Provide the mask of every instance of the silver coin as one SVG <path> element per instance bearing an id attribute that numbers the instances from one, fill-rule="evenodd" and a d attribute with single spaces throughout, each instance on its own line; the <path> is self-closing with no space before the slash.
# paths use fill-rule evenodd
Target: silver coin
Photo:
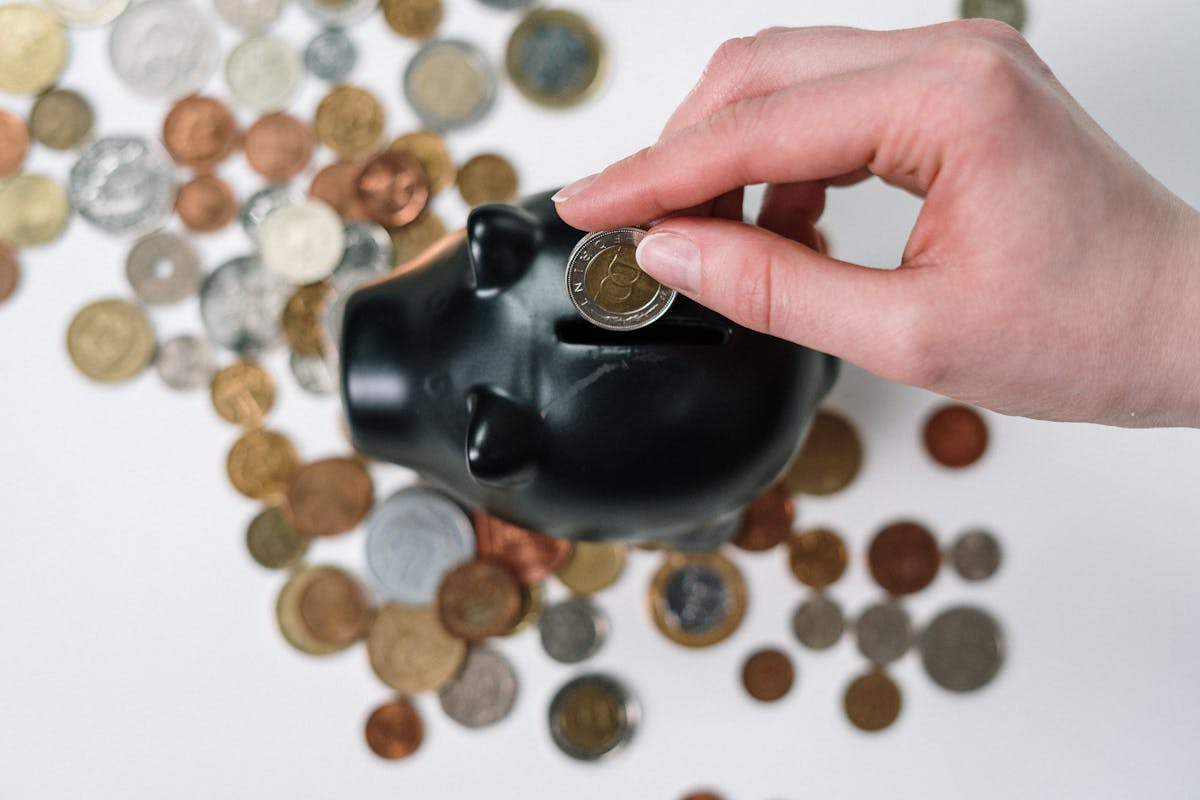
<path id="1" fill-rule="evenodd" d="M 58 15 L 66 25 L 74 27 L 96 27 L 104 25 L 117 18 L 130 5 L 130 0 L 46 0 L 46 5 Z"/>
<path id="2" fill-rule="evenodd" d="M 212 75 L 218 63 L 217 39 L 211 22 L 191 3 L 184 0 L 145 0 L 128 8 L 114 23 L 109 40 L 109 56 L 116 72 L 124 83 L 141 95 L 157 98 L 177 98 L 200 90 Z"/>
<path id="3" fill-rule="evenodd" d="M 687 564 L 672 574 L 663 590 L 666 609 L 673 617 L 678 628 L 687 634 L 702 634 L 714 629 L 726 619 L 733 607 L 733 599 L 723 578 L 718 572 L 698 564 Z"/>
<path id="4" fill-rule="evenodd" d="M 551 737 L 560 750 L 572 758 L 589 761 L 596 760 L 619 750 L 632 739 L 641 720 L 641 708 L 637 700 L 623 684 L 611 676 L 598 673 L 590 673 L 576 677 L 560 688 L 551 701 L 548 714 Z M 579 719 L 577 704 L 581 695 L 589 711 L 602 706 L 604 714 L 595 719 Z M 581 732 L 585 736 L 572 736 Z"/>
<path id="5" fill-rule="evenodd" d="M 257 355 L 275 344 L 281 337 L 281 313 L 293 289 L 263 268 L 258 256 L 235 257 L 222 264 L 205 278 L 200 290 L 200 311 L 209 340 L 243 356 Z"/>
<path id="6" fill-rule="evenodd" d="M 239 214 L 240 221 L 247 236 L 257 244 L 261 227 L 266 218 L 275 210 L 281 207 L 299 202 L 303 197 L 288 184 L 275 184 L 260 189 L 250 195 L 242 205 Z"/>
<path id="7" fill-rule="evenodd" d="M 165 341 L 157 349 L 155 367 L 160 379 L 170 388 L 180 390 L 189 390 L 209 385 L 216 368 L 212 348 L 206 340 L 192 335 L 179 335 Z"/>
<path id="8" fill-rule="evenodd" d="M 314 199 L 306 199 L 296 203 L 285 205 L 274 210 L 264 219 L 258 233 L 261 260 L 267 269 L 284 280 L 295 285 L 303 285 L 320 281 L 330 276 L 344 253 L 344 224 L 335 211 L 322 201 Z"/>
<path id="9" fill-rule="evenodd" d="M 68 189 L 72 205 L 82 217 L 105 232 L 116 235 L 131 235 L 159 227 L 173 209 L 176 189 L 174 168 L 166 154 L 156 145 L 139 137 L 107 137 L 96 140 L 70 169 Z"/>
<path id="10" fill-rule="evenodd" d="M 1023 31 L 1026 21 L 1026 9 L 1023 0 L 962 0 L 960 11 L 960 16 L 965 19 L 970 18 L 989 18 L 1003 21 L 1019 31 Z"/>
<path id="11" fill-rule="evenodd" d="M 854 625 L 857 644 L 862 655 L 877 665 L 884 665 L 900 658 L 910 649 L 913 637 L 910 615 L 899 604 L 892 602 L 874 604 L 860 614 Z"/>
<path id="12" fill-rule="evenodd" d="M 356 65 L 358 56 L 357 47 L 341 28 L 328 28 L 310 40 L 303 53 L 303 62 L 308 72 L 318 79 L 333 83 L 343 82 Z"/>
<path id="13" fill-rule="evenodd" d="M 285 0 L 214 0 L 214 5 L 218 14 L 232 26 L 247 32 L 259 32 L 270 27 L 280 15 L 285 5 Z"/>
<path id="14" fill-rule="evenodd" d="M 698 525 L 688 531 L 665 542 L 671 549 L 681 552 L 692 553 L 715 552 L 730 541 L 737 535 L 741 521 L 741 511 L 739 510 Z"/>
<path id="15" fill-rule="evenodd" d="M 991 681 L 999 670 L 1003 659 L 1005 646 L 1003 633 L 999 625 L 990 614 L 976 607 L 958 606 L 947 610 L 938 615 L 923 631 L 918 642 L 924 668 L 932 680 L 949 691 L 966 692 L 977 690 Z"/>
<path id="16" fill-rule="evenodd" d="M 589 658 L 597 652 L 607 636 L 609 625 L 607 618 L 599 608 L 586 598 L 577 597 L 544 608 L 538 622 L 539 634 L 543 648 L 550 657 L 562 663 L 577 663 Z"/>
<path id="17" fill-rule="evenodd" d="M 300 7 L 315 20 L 326 26 L 348 27 L 362 21 L 372 14 L 378 6 L 380 0 L 297 0 Z"/>
<path id="18" fill-rule="evenodd" d="M 428 605 L 434 602 L 439 581 L 450 568 L 475 556 L 474 528 L 464 511 L 446 496 L 428 489 L 408 488 L 397 492 L 375 508 L 367 521 L 366 559 L 369 572 L 378 583 L 381 594 L 387 599 L 410 605 Z"/>
<path id="19" fill-rule="evenodd" d="M 645 231 L 638 228 L 622 228 L 590 233 L 582 238 L 571 252 L 566 272 L 567 294 L 582 317 L 601 328 L 620 331 L 642 328 L 654 322 L 667 312 L 676 297 L 676 291 L 659 283 L 637 266 L 634 256 L 637 245 L 645 237 Z"/>
<path id="20" fill-rule="evenodd" d="M 474 645 L 469 650 L 459 676 L 439 692 L 440 705 L 448 717 L 467 727 L 478 728 L 494 724 L 506 718 L 512 710 L 516 697 L 518 685 L 515 672 L 509 661 L 500 653 L 485 646 Z"/>
<path id="21" fill-rule="evenodd" d="M 446 131 L 471 125 L 485 117 L 494 104 L 497 91 L 497 78 L 491 63 L 478 47 L 463 40 L 441 39 L 428 42 L 417 51 L 407 65 L 403 79 L 404 94 L 410 106 L 425 125 L 439 131 Z"/>
<path id="22" fill-rule="evenodd" d="M 226 61 L 225 70 L 226 81 L 235 100 L 247 108 L 261 112 L 279 111 L 287 107 L 300 85 L 303 75 L 303 69 L 300 56 L 292 45 L 284 39 L 272 36 L 261 35 L 247 38 L 232 49 Z"/>
<path id="23" fill-rule="evenodd" d="M 289 366 L 294 378 L 301 389 L 308 393 L 320 396 L 334 395 L 337 391 L 338 385 L 335 363 L 333 359 L 293 352 L 289 358 Z"/>
<path id="24" fill-rule="evenodd" d="M 980 529 L 973 529 L 962 534 L 953 544 L 951 550 L 951 561 L 957 573 L 964 579 L 970 581 L 980 581 L 992 576 L 999 568 L 1002 556 L 999 542 L 990 532 Z"/>
<path id="25" fill-rule="evenodd" d="M 393 243 L 387 231 L 382 226 L 371 222 L 354 221 L 344 224 L 344 251 L 341 259 L 334 271 L 335 276 L 360 269 L 369 270 L 376 276 L 384 274 L 391 270 L 394 253 Z"/>
<path id="26" fill-rule="evenodd" d="M 823 650 L 832 647 L 840 640 L 845 628 L 844 614 L 839 604 L 823 595 L 817 594 L 800 604 L 794 613 L 792 621 L 793 632 L 800 643 L 813 650 Z"/>
<path id="27" fill-rule="evenodd" d="M 133 290 L 140 300 L 151 305 L 176 303 L 195 294 L 201 282 L 201 273 L 199 257 L 189 240 L 175 233 L 159 231 L 147 235 L 138 240 L 131 249 L 126 258 L 126 276 Z"/>

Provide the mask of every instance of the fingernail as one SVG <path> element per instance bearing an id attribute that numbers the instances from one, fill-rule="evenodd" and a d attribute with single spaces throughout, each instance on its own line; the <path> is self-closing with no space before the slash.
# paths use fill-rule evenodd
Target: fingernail
<path id="1" fill-rule="evenodd" d="M 550 199 L 555 203 L 559 203 L 569 199 L 573 196 L 585 189 L 595 180 L 598 174 L 593 174 L 577 180 L 564 187 L 554 194 Z"/>
<path id="2" fill-rule="evenodd" d="M 645 237 L 637 247 L 636 258 L 639 266 L 662 283 L 687 293 L 696 293 L 700 286 L 700 252 L 697 246 L 689 239 L 674 233 L 663 232 L 651 234 Z"/>

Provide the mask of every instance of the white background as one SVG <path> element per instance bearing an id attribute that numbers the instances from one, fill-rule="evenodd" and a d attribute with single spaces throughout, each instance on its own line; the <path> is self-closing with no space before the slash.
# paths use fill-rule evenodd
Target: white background
<path id="1" fill-rule="evenodd" d="M 628 751 L 597 765 L 576 764 L 553 749 L 544 720 L 548 699 L 577 669 L 549 661 L 531 631 L 497 645 L 516 662 L 522 684 L 515 714 L 496 728 L 468 732 L 444 717 L 433 696 L 417 699 L 428 729 L 424 747 L 407 762 L 382 762 L 362 742 L 361 723 L 388 692 L 369 671 L 362 647 L 321 660 L 292 652 L 275 630 L 272 607 L 283 576 L 258 568 L 243 551 L 244 527 L 257 508 L 226 485 L 223 459 L 238 433 L 211 412 L 205 393 L 172 394 L 150 373 L 117 388 L 90 384 L 71 368 L 63 346 L 67 323 L 80 306 L 102 296 L 130 296 L 122 272 L 129 241 L 110 239 L 75 219 L 60 243 L 23 254 L 24 283 L 0 319 L 0 798 L 383 797 L 674 798 L 705 785 L 733 800 L 813 797 L 1195 797 L 1195 742 L 1200 729 L 1199 587 L 1200 432 L 1132 431 L 987 416 L 994 444 L 980 465 L 954 473 L 935 467 L 919 447 L 918 428 L 937 398 L 848 368 L 828 401 L 858 421 L 868 456 L 859 480 L 840 496 L 800 502 L 803 524 L 829 524 L 842 531 L 854 549 L 852 569 L 833 594 L 853 613 L 877 598 L 863 567 L 865 544 L 878 527 L 901 516 L 925 520 L 945 543 L 970 524 L 993 528 L 1006 547 L 1003 571 L 988 584 L 969 586 L 947 571 L 907 605 L 919 623 L 953 602 L 979 602 L 998 616 L 1008 634 L 1009 656 L 997 680 L 980 693 L 956 697 L 934 687 L 912 653 L 893 669 L 906 701 L 899 723 L 882 735 L 859 734 L 841 715 L 841 692 L 863 663 L 848 639 L 831 653 L 813 654 L 790 639 L 789 615 L 805 593 L 785 572 L 783 553 L 736 556 L 751 584 L 751 608 L 742 629 L 719 647 L 692 653 L 661 639 L 644 612 L 645 590 L 658 558 L 639 551 L 621 582 L 598 598 L 613 621 L 613 637 L 589 665 L 621 675 L 642 699 L 645 721 Z M 754 2 L 579 0 L 609 43 L 611 74 L 600 97 L 573 111 L 537 110 L 505 84 L 495 111 L 482 125 L 449 138 L 456 159 L 495 149 L 517 162 L 525 192 L 561 185 L 651 141 L 721 40 L 772 25 L 843 24 L 892 29 L 954 18 L 956 0 Z M 1178 0 L 1031 0 L 1028 36 L 1071 92 L 1153 174 L 1194 205 L 1200 204 L 1195 132 L 1200 114 L 1200 6 Z M 832 192 L 826 224 L 839 257 L 879 265 L 896 264 L 918 204 L 894 189 L 870 184 Z M 96 102 L 99 132 L 156 135 L 166 108 L 136 99 L 115 77 L 106 58 L 107 31 L 75 31 L 64 83 Z M 308 459 L 343 452 L 336 403 L 301 396 L 277 352 L 267 359 L 281 386 L 271 424 L 292 436 Z M 365 55 L 352 78 L 386 99 L 391 135 L 417 127 L 398 94 L 398 75 L 416 46 L 391 35 L 378 15 L 351 31 Z M 800 679 L 789 697 L 770 707 L 750 701 L 739 688 L 740 661 L 765 643 L 784 647 L 796 660 Z M 442 33 L 475 40 L 498 62 L 516 17 L 467 0 L 449 0 Z M 362 531 L 315 547 L 314 560 L 361 566 Z M 194 301 L 152 315 L 161 337 L 200 329 Z M 201 240 L 207 268 L 247 248 L 240 229 Z M 293 7 L 276 30 L 301 45 L 317 27 Z M 36 149 L 28 167 L 65 179 L 72 158 Z M 222 170 L 243 195 L 258 185 L 239 157 Z M 324 89 L 310 80 L 294 109 L 307 119 Z M 456 227 L 466 215 L 456 198 L 444 197 L 437 208 Z M 407 479 L 400 469 L 375 472 L 380 495 Z M 2 95 L 0 104 L 24 114 L 29 100 Z M 206 90 L 228 96 L 219 73 Z M 226 51 L 238 37 L 221 24 Z"/>

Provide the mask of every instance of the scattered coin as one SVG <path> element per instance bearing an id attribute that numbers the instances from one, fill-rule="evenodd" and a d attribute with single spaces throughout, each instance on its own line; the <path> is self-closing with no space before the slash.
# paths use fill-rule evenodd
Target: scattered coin
<path id="1" fill-rule="evenodd" d="M 510 636 L 523 630 L 537 623 L 542 613 L 544 602 L 544 589 L 541 583 L 529 585 L 521 584 L 521 613 L 517 622 L 505 635 Z"/>
<path id="2" fill-rule="evenodd" d="M 335 535 L 349 531 L 365 519 L 373 504 L 373 486 L 369 473 L 361 461 L 348 458 L 328 458 L 308 463 L 300 468 L 293 477 L 287 493 L 284 510 L 287 520 L 300 535 L 310 538 Z"/>
<path id="3" fill-rule="evenodd" d="M 793 616 L 792 627 L 795 636 L 800 643 L 811 649 L 822 650 L 830 648 L 840 640 L 845 628 L 845 619 L 840 605 L 831 599 L 821 594 L 815 594 L 798 606 Z"/>
<path id="4" fill-rule="evenodd" d="M 691 529 L 672 537 L 666 544 L 669 549 L 683 553 L 701 553 L 716 552 L 734 539 L 740 528 L 741 514 L 736 510 L 713 519 L 694 525 Z"/>
<path id="5" fill-rule="evenodd" d="M 550 657 L 561 663 L 573 664 L 586 660 L 598 651 L 608 634 L 609 621 L 602 611 L 586 598 L 576 597 L 544 608 L 539 621 L 539 634 L 543 648 Z"/>
<path id="6" fill-rule="evenodd" d="M 365 592 L 354 577 L 339 568 L 328 566 L 316 566 L 304 569 L 291 576 L 280 592 L 276 606 L 277 623 L 286 641 L 300 651 L 312 655 L 326 655 L 343 650 L 363 637 L 371 619 L 371 609 Z"/>
<path id="7" fill-rule="evenodd" d="M 398 136 L 387 149 L 411 155 L 419 161 L 424 170 L 430 185 L 430 194 L 436 194 L 455 182 L 456 170 L 447 145 L 443 137 L 434 131 L 422 130 Z"/>
<path id="8" fill-rule="evenodd" d="M 563 107 L 577 104 L 592 93 L 602 81 L 605 68 L 605 48 L 597 33 L 588 21 L 576 13 L 561 9 L 535 9 L 527 14 L 513 32 L 507 45 L 506 64 L 508 74 L 520 92 L 531 101 L 546 107 Z"/>
<path id="9" fill-rule="evenodd" d="M 5 109 L 0 109 L 0 181 L 19 172 L 27 156 L 29 143 L 29 132 L 24 121 L 19 116 Z"/>
<path id="10" fill-rule="evenodd" d="M 424 737 L 424 726 L 418 711 L 408 698 L 399 698 L 375 708 L 368 718 L 365 728 L 365 738 L 370 749 L 379 757 L 390 760 L 399 760 L 407 757 L 419 749 Z"/>
<path id="11" fill-rule="evenodd" d="M 239 212 L 240 221 L 247 235 L 253 242 L 257 243 L 262 222 L 277 208 L 300 201 L 302 197 L 289 186 L 285 184 L 267 186 L 256 191 L 247 198 Z"/>
<path id="12" fill-rule="evenodd" d="M 345 249 L 341 259 L 334 271 L 336 277 L 350 272 L 362 270 L 372 272 L 376 275 L 382 275 L 391 270 L 393 258 L 393 248 L 392 241 L 386 229 L 376 223 L 361 221 L 347 222 L 344 228 Z"/>
<path id="13" fill-rule="evenodd" d="M 210 384 L 215 370 L 214 354 L 208 342 L 200 337 L 186 334 L 173 337 L 160 344 L 155 361 L 156 370 L 161 380 L 170 388 L 178 390 L 192 390 Z"/>
<path id="14" fill-rule="evenodd" d="M 491 153 L 485 153 L 472 157 L 459 170 L 457 176 L 457 185 L 464 202 L 471 206 L 475 206 L 488 203 L 509 203 L 517 197 L 518 181 L 517 174 L 511 162 L 501 156 Z"/>
<path id="15" fill-rule="evenodd" d="M 636 248 L 646 232 L 638 228 L 620 228 L 587 234 L 576 244 L 570 255 L 566 272 L 567 293 L 582 317 L 599 327 L 611 330 L 634 330 L 650 324 L 667 312 L 676 295 L 676 291 L 661 284 L 640 269 L 636 260 Z"/>
<path id="16" fill-rule="evenodd" d="M 130 4 L 130 0 L 46 0 L 46 5 L 52 9 L 66 25 L 80 28 L 103 26 L 120 16 Z"/>
<path id="17" fill-rule="evenodd" d="M 386 603 L 378 609 L 367 639 L 367 649 L 371 665 L 377 676 L 387 685 L 405 694 L 439 690 L 451 682 L 459 673 L 466 656 L 467 644 L 446 632 L 433 608 L 409 606 Z"/>
<path id="18" fill-rule="evenodd" d="M 282 315 L 282 325 L 289 345 L 295 353 L 311 356 L 323 356 L 325 352 L 324 337 L 320 322 L 323 318 L 326 306 L 330 300 L 333 290 L 329 284 L 321 282 L 302 286 L 295 290 L 285 306 Z"/>
<path id="19" fill-rule="evenodd" d="M 175 207 L 181 221 L 190 231 L 198 233 L 208 233 L 220 230 L 232 222 L 238 211 L 237 200 L 231 187 L 222 179 L 213 175 L 199 175 L 184 183 L 177 192 Z"/>
<path id="20" fill-rule="evenodd" d="M 246 538 L 247 548 L 254 561 L 265 568 L 274 569 L 288 568 L 298 564 L 307 552 L 310 540 L 297 534 L 285 519 L 280 506 L 271 506 L 258 513 L 248 526 Z"/>
<path id="21" fill-rule="evenodd" d="M 297 119 L 284 113 L 271 113 L 260 118 L 245 132 L 244 147 L 247 160 L 253 170 L 271 182 L 287 181 L 299 174 L 308 164 L 313 154 L 314 140 L 311 131 Z"/>
<path id="22" fill-rule="evenodd" d="M 990 532 L 980 529 L 974 529 L 964 533 L 956 540 L 951 549 L 951 561 L 956 571 L 963 579 L 974 582 L 989 578 L 998 570 L 1001 560 L 1001 551 L 999 543 Z"/>
<path id="23" fill-rule="evenodd" d="M 893 602 L 873 604 L 860 614 L 855 623 L 855 632 L 858 648 L 862 655 L 877 665 L 884 665 L 902 657 L 911 646 L 913 637 L 911 623 L 908 613 L 899 605 Z"/>
<path id="24" fill-rule="evenodd" d="M 790 493 L 784 485 L 778 484 L 763 492 L 745 508 L 741 515 L 738 533 L 731 542 L 738 547 L 749 552 L 760 552 L 772 549 L 789 538 L 795 515 L 795 506 Z"/>
<path id="25" fill-rule="evenodd" d="M 306 355 L 294 352 L 289 356 L 289 368 L 301 389 L 307 393 L 324 396 L 336 394 L 338 385 L 334 365 L 326 357 Z"/>
<path id="26" fill-rule="evenodd" d="M 275 397 L 275 384 L 269 373 L 252 361 L 241 360 L 223 368 L 214 376 L 211 385 L 211 401 L 215 411 L 224 419 L 236 425 L 251 428 L 259 427 L 274 405 Z"/>
<path id="27" fill-rule="evenodd" d="M 77 313 L 70 324 L 67 335 L 67 346 L 69 355 L 76 368 L 87 377 L 100 382 L 118 382 L 133 378 L 151 363 L 155 352 L 155 336 L 148 319 L 138 306 L 125 300 L 107 299 L 89 303 Z"/>
<path id="28" fill-rule="evenodd" d="M 114 23 L 109 37 L 109 57 L 119 78 L 136 93 L 153 98 L 177 98 L 196 92 L 203 87 L 216 69 L 218 58 L 216 34 L 210 20 L 194 5 L 184 0 L 145 0 L 129 7 Z"/>
<path id="29" fill-rule="evenodd" d="M 393 266 L 401 266 L 418 257 L 435 243 L 448 234 L 443 221 L 432 211 L 426 208 L 416 219 L 404 226 L 392 229 L 390 233 L 394 253 Z"/>
<path id="30" fill-rule="evenodd" d="M 329 206 L 318 200 L 307 199 L 300 202 L 275 209 L 263 222 L 259 232 L 260 257 L 266 269 L 293 285 L 309 284 L 329 277 L 344 253 L 344 228 L 341 219 Z"/>
<path id="31" fill-rule="evenodd" d="M 410 106 L 424 125 L 435 130 L 444 131 L 468 126 L 478 122 L 491 110 L 495 100 L 497 87 L 495 74 L 485 54 L 474 45 L 463 40 L 439 39 L 424 44 L 409 62 L 403 77 L 404 94 Z"/>
<path id="32" fill-rule="evenodd" d="M 905 521 L 888 525 L 876 534 L 869 547 L 868 560 L 870 571 L 876 582 L 886 591 L 895 596 L 900 596 L 914 593 L 928 586 L 936 576 L 941 558 L 936 539 L 928 529 L 918 523 Z"/>
<path id="33" fill-rule="evenodd" d="M 557 577 L 569 590 L 580 595 L 589 595 L 607 588 L 616 582 L 624 571 L 628 550 L 626 545 L 613 542 L 594 542 L 578 541 L 573 544 L 572 550 L 565 564 L 557 573 Z"/>
<path id="34" fill-rule="evenodd" d="M 164 119 L 162 134 L 164 145 L 176 163 L 203 173 L 211 171 L 228 158 L 238 146 L 240 136 L 236 120 L 228 107 L 216 98 L 194 95 L 176 102 Z"/>
<path id="35" fill-rule="evenodd" d="M 869 732 L 876 732 L 887 728 L 898 718 L 902 703 L 901 693 L 897 685 L 882 671 L 875 669 L 858 677 L 848 685 L 844 697 L 844 710 L 851 723 L 861 730 Z"/>
<path id="36" fill-rule="evenodd" d="M 370 218 L 382 225 L 391 227 L 402 226 L 414 220 L 424 209 L 429 197 L 429 182 L 419 161 L 410 155 L 394 151 L 385 151 L 367 162 L 359 178 L 358 191 Z"/>
<path id="37" fill-rule="evenodd" d="M 309 197 L 323 201 L 336 211 L 343 220 L 368 220 L 367 211 L 358 194 L 358 182 L 364 166 L 361 162 L 339 161 L 322 168 L 313 177 L 309 191 Z"/>
<path id="38" fill-rule="evenodd" d="M 255 33 L 269 28 L 281 14 L 285 0 L 214 0 L 214 5 L 219 15 L 232 26 L 246 32 Z"/>
<path id="39" fill-rule="evenodd" d="M 140 300 L 148 304 L 155 305 L 176 303 L 195 294 L 201 282 L 201 272 L 198 255 L 188 239 L 171 232 L 159 231 L 140 238 L 131 249 L 126 259 L 126 276 L 131 287 Z"/>
<path id="40" fill-rule="evenodd" d="M 955 468 L 965 467 L 977 461 L 986 450 L 988 441 L 987 427 L 982 417 L 976 410 L 962 404 L 947 404 L 938 408 L 927 418 L 924 428 L 924 442 L 927 450 L 936 461 L 944 466 Z"/>
<path id="41" fill-rule="evenodd" d="M 79 93 L 68 89 L 54 88 L 39 95 L 31 109 L 29 119 L 30 133 L 34 140 L 54 150 L 71 150 L 83 144 L 91 134 L 94 122 L 94 114 L 90 103 Z"/>
<path id="42" fill-rule="evenodd" d="M 781 650 L 773 648 L 767 648 L 755 652 L 744 662 L 742 670 L 742 683 L 748 694 L 755 699 L 764 702 L 771 702 L 781 699 L 791 690 L 795 677 L 794 666 L 789 656 Z"/>
<path id="43" fill-rule="evenodd" d="M 448 717 L 469 728 L 479 728 L 494 724 L 506 718 L 510 713 L 515 702 L 518 685 L 516 675 L 512 666 L 502 654 L 486 646 L 477 645 L 470 647 L 460 675 L 439 692 L 439 703 Z"/>
<path id="44" fill-rule="evenodd" d="M 322 25 L 346 28 L 361 22 L 373 13 L 378 6 L 379 0 L 297 0 L 300 7 L 313 18 Z"/>
<path id="45" fill-rule="evenodd" d="M 298 454 L 290 441 L 278 432 L 257 428 L 246 433 L 232 446 L 227 459 L 227 471 L 231 483 L 237 491 L 249 498 L 269 502 L 277 502 L 282 500 L 292 477 L 299 465 Z"/>
<path id="46" fill-rule="evenodd" d="M 421 605 L 434 603 L 440 579 L 452 566 L 475 557 L 475 537 L 466 513 L 444 495 L 427 489 L 410 488 L 396 492 L 375 507 L 367 522 L 366 557 L 368 569 L 378 583 L 383 596 L 400 603 Z"/>
<path id="47" fill-rule="evenodd" d="M 480 511 L 472 513 L 478 553 L 481 557 L 496 559 L 506 564 L 522 584 L 537 583 L 560 569 L 571 554 L 571 541 L 547 536 L 518 526 Z"/>
<path id="48" fill-rule="evenodd" d="M 82 217 L 103 231 L 113 235 L 129 235 L 148 231 L 158 228 L 173 209 L 176 193 L 175 173 L 170 158 L 155 144 L 140 137 L 105 137 L 97 140 L 88 148 L 70 170 L 68 183 L 71 204 Z M 148 0 L 132 8 L 142 8 L 160 0 Z"/>
<path id="49" fill-rule="evenodd" d="M 332 83 L 339 83 L 345 80 L 353 70 L 357 62 L 358 56 L 357 47 L 341 28 L 327 28 L 310 40 L 303 53 L 303 63 L 308 72 L 319 79 Z"/>
<path id="50" fill-rule="evenodd" d="M 68 43 L 60 21 L 53 13 L 38 5 L 15 3 L 0 7 L 0 91 L 21 94 L 35 94 L 53 85 L 65 66 L 68 49 Z"/>
<path id="51" fill-rule="evenodd" d="M 426 39 L 434 35 L 443 18 L 443 9 L 442 0 L 382 0 L 381 4 L 385 20 L 389 27 L 399 35 L 416 39 Z"/>
<path id="52" fill-rule="evenodd" d="M 1017 30 L 1023 31 L 1026 20 L 1026 9 L 1023 0 L 961 0 L 960 15 L 963 19 L 984 17 L 999 20 L 1007 23 Z"/>
<path id="53" fill-rule="evenodd" d="M 59 184 L 49 177 L 38 174 L 22 174 L 0 184 L 0 240 L 5 240 L 20 248 L 42 245 L 57 239 L 65 228 L 71 209 L 67 194 Z"/>
<path id="54" fill-rule="evenodd" d="M 863 458 L 862 444 L 858 432 L 849 420 L 840 415 L 827 410 L 819 410 L 813 421 L 800 451 L 788 469 L 784 480 L 792 492 L 819 495 L 828 495 L 842 490 L 852 482 L 860 470 Z"/>
<path id="55" fill-rule="evenodd" d="M 258 354 L 275 344 L 280 336 L 280 316 L 289 292 L 288 286 L 264 269 L 257 256 L 241 256 L 224 262 L 205 278 L 200 290 L 200 309 L 206 332 L 211 341 L 240 355 L 251 356 Z"/>
<path id="56" fill-rule="evenodd" d="M 591 673 L 576 677 L 559 689 L 552 699 L 549 710 L 549 725 L 552 738 L 561 751 L 573 758 L 587 761 L 596 760 L 617 751 L 631 740 L 640 721 L 641 714 L 640 705 L 625 686 L 610 676 L 597 673 Z"/>
<path id="57" fill-rule="evenodd" d="M 655 624 L 663 634 L 676 643 L 690 647 L 710 646 L 727 638 L 741 623 L 747 604 L 746 584 L 735 564 L 719 554 L 670 554 L 652 579 L 649 602 Z"/>
<path id="58" fill-rule="evenodd" d="M 467 641 L 478 641 L 488 637 L 502 635 L 512 628 L 520 616 L 521 606 L 520 584 L 509 568 L 500 562 L 488 559 L 476 558 L 451 569 L 442 579 L 437 592 L 437 606 L 439 617 L 447 631 Z"/>
<path id="59" fill-rule="evenodd" d="M 313 128 L 317 139 L 344 159 L 365 154 L 375 149 L 382 135 L 385 121 L 383 108 L 373 94 L 361 88 L 352 86 L 338 86 L 331 90 L 320 102 L 316 111 Z"/>
<path id="60" fill-rule="evenodd" d="M 993 679 L 1001 665 L 1004 653 L 1004 636 L 998 624 L 991 615 L 981 609 L 969 606 L 958 606 L 942 612 L 921 632 L 918 643 L 925 669 L 932 680 L 944 689 L 957 692 L 970 692 L 983 687 Z"/>
<path id="61" fill-rule="evenodd" d="M 842 538 L 834 531 L 824 528 L 807 529 L 789 540 L 789 567 L 796 578 L 802 583 L 815 589 L 822 589 L 834 583 L 844 574 L 848 561 L 847 549 Z"/>
<path id="62" fill-rule="evenodd" d="M 20 278 L 19 262 L 16 251 L 6 243 L 0 240 L 0 304 L 12 296 L 18 286 Z"/>
<path id="63" fill-rule="evenodd" d="M 260 112 L 275 112 L 287 107 L 299 87 L 303 74 L 300 56 L 287 40 L 272 36 L 260 35 L 245 39 L 228 54 L 225 70 L 226 81 L 236 102 L 249 109 Z"/>

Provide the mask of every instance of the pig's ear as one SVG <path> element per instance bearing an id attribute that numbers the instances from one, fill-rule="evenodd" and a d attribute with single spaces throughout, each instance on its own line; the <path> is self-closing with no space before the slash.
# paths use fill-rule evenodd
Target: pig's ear
<path id="1" fill-rule="evenodd" d="M 481 387 L 473 390 L 468 397 L 470 420 L 467 431 L 466 450 L 468 468 L 473 478 L 482 485 L 501 487 L 511 487 L 523 485 L 533 479 L 540 442 L 541 418 L 536 412 L 489 387 Z"/>
<path id="2" fill-rule="evenodd" d="M 532 263 L 541 245 L 542 229 L 537 219 L 528 212 L 510 205 L 493 204 L 478 207 L 471 211 L 467 223 L 469 250 L 475 281 L 475 291 L 482 293 L 493 293 L 503 289 L 518 280 Z"/>

